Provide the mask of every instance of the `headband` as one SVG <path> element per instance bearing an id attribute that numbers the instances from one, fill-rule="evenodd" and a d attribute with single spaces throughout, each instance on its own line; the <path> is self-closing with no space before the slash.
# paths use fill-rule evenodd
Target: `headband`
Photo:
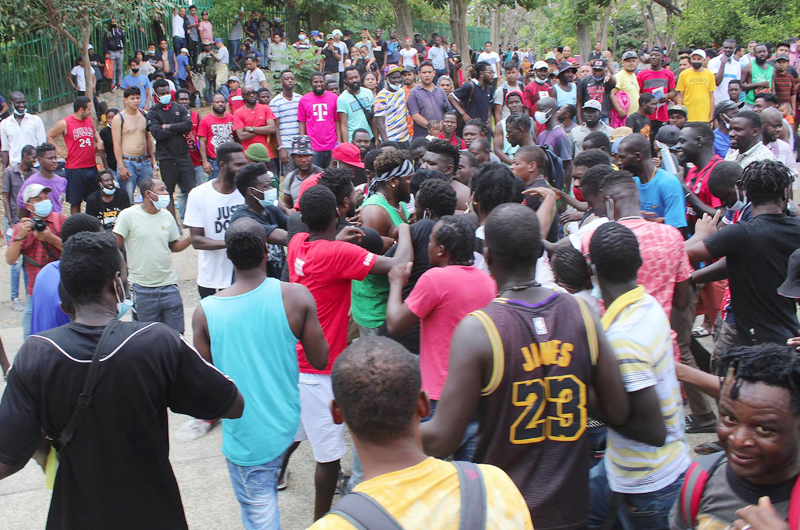
<path id="1" fill-rule="evenodd" d="M 370 194 L 378 192 L 378 185 L 381 183 L 386 182 L 393 178 L 403 178 L 413 174 L 415 172 L 413 164 L 408 160 L 404 160 L 402 164 L 389 171 L 372 178 L 369 188 Z"/>

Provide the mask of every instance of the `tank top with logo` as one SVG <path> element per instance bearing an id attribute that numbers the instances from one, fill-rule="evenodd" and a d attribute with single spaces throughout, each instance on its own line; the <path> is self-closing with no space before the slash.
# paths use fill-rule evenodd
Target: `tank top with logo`
<path id="1" fill-rule="evenodd" d="M 72 115 L 68 115 L 64 120 L 66 124 L 66 130 L 63 136 L 67 148 L 68 154 L 65 165 L 66 169 L 77 169 L 92 168 L 96 167 L 95 150 L 94 139 L 95 141 L 95 131 L 92 119 L 89 117 L 84 120 L 79 120 Z"/>
<path id="2" fill-rule="evenodd" d="M 775 67 L 767 65 L 767 68 L 760 68 L 755 61 L 751 61 L 751 83 L 757 83 L 767 81 L 769 82 L 769 88 L 758 88 L 748 91 L 745 95 L 745 103 L 750 105 L 754 104 L 756 94 L 763 93 L 772 92 L 772 88 L 774 68 Z"/>

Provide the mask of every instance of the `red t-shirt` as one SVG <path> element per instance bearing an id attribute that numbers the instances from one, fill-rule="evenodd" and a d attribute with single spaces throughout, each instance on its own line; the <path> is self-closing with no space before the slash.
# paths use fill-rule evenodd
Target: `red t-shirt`
<path id="1" fill-rule="evenodd" d="M 465 142 L 454 134 L 449 139 L 444 136 L 442 132 L 438 136 L 439 139 L 449 140 L 451 144 L 462 150 L 466 148 Z"/>
<path id="2" fill-rule="evenodd" d="M 245 129 L 249 127 L 261 127 L 266 125 L 268 120 L 274 120 L 275 116 L 268 105 L 257 103 L 254 109 L 250 110 L 245 105 L 233 113 L 233 126 L 234 130 Z M 268 137 L 263 135 L 257 135 L 252 139 L 239 141 L 245 150 L 251 145 L 255 143 L 260 143 L 266 146 L 270 158 L 274 157 L 275 155 L 270 147 Z"/>
<path id="3" fill-rule="evenodd" d="M 703 203 L 712 208 L 717 208 L 721 207 L 721 201 L 710 192 L 708 184 L 709 178 L 714 167 L 724 159 L 716 154 L 704 168 L 700 169 L 693 167 L 688 171 L 686 178 L 686 187 L 699 198 Z M 687 220 L 692 224 L 696 221 L 698 217 L 696 213 L 687 201 L 686 210 Z"/>
<path id="4" fill-rule="evenodd" d="M 94 138 L 95 131 L 91 117 L 81 121 L 71 115 L 64 118 L 66 125 L 66 130 L 63 136 L 67 148 L 68 154 L 65 165 L 66 169 L 79 169 L 96 167 Z"/>
<path id="5" fill-rule="evenodd" d="M 656 71 L 647 69 L 639 71 L 637 78 L 641 93 L 654 93 L 658 91 L 664 96 L 676 87 L 674 73 L 667 69 Z M 669 122 L 667 103 L 664 103 L 658 106 L 655 113 L 648 116 L 651 120 L 665 122 Z"/>
<path id="6" fill-rule="evenodd" d="M 190 111 L 190 117 L 192 125 L 192 131 L 185 136 L 187 141 L 189 152 L 193 165 L 193 166 L 197 167 L 202 165 L 202 160 L 200 156 L 197 141 L 197 133 L 200 119 L 198 114 L 196 112 Z"/>
<path id="7" fill-rule="evenodd" d="M 242 94 L 241 88 L 239 88 L 234 92 L 230 93 L 228 101 L 230 107 L 232 112 L 235 113 L 237 110 L 245 105 Z"/>
<path id="8" fill-rule="evenodd" d="M 207 139 L 206 146 L 207 157 L 210 159 L 216 159 L 216 148 L 221 145 L 233 141 L 233 115 L 226 112 L 223 118 L 218 118 L 212 113 L 203 117 L 200 122 L 197 131 L 197 137 L 204 137 Z"/>
<path id="9" fill-rule="evenodd" d="M 317 184 L 323 173 L 317 173 L 310 176 L 304 179 L 299 190 L 298 195 L 295 201 L 294 208 L 299 211 L 300 209 L 300 198 L 305 191 L 309 188 Z"/>
<path id="10" fill-rule="evenodd" d="M 550 97 L 549 92 L 552 86 L 547 82 L 539 84 L 534 81 L 531 81 L 523 90 L 523 103 L 532 113 L 536 111 L 539 99 L 543 97 Z"/>
<path id="11" fill-rule="evenodd" d="M 328 364 L 324 370 L 316 370 L 307 362 L 301 342 L 296 343 L 300 373 L 330 374 L 333 364 L 340 353 L 346 348 L 351 300 L 351 290 L 352 280 L 362 281 L 368 274 L 376 261 L 376 255 L 352 243 L 323 240 L 308 241 L 309 233 L 298 233 L 289 242 L 286 266 L 289 267 L 290 282 L 304 285 L 308 288 L 316 301 L 318 317 L 329 348 Z"/>

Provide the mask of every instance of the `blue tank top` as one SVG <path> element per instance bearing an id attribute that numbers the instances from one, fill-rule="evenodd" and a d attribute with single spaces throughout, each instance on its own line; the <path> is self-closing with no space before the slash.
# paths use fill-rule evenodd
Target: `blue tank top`
<path id="1" fill-rule="evenodd" d="M 244 413 L 239 420 L 222 419 L 223 438 L 222 451 L 228 460 L 239 466 L 252 466 L 267 463 L 281 455 L 292 442 L 299 426 L 300 406 L 298 385 L 299 373 L 296 346 L 298 339 L 294 336 L 286 316 L 279 279 L 267 278 L 258 288 L 240 295 L 228 297 L 209 296 L 200 301 L 208 323 L 213 363 L 221 371 L 234 380 L 245 401 Z"/>
<path id="2" fill-rule="evenodd" d="M 573 105 L 577 105 L 577 92 L 575 83 L 571 84 L 571 91 L 565 91 L 561 89 L 559 84 L 557 83 L 553 85 L 556 91 L 557 101 L 558 107 L 569 104 Z"/>

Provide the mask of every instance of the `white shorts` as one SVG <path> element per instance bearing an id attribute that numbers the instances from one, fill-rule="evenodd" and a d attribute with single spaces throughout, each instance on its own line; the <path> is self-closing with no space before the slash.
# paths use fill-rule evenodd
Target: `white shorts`
<path id="1" fill-rule="evenodd" d="M 339 460 L 346 454 L 346 446 L 344 440 L 344 424 L 338 425 L 334 423 L 330 408 L 333 397 L 331 375 L 299 373 L 299 386 L 301 407 L 300 424 L 294 441 L 308 440 L 311 445 L 315 460 L 319 463 L 327 463 Z"/>

